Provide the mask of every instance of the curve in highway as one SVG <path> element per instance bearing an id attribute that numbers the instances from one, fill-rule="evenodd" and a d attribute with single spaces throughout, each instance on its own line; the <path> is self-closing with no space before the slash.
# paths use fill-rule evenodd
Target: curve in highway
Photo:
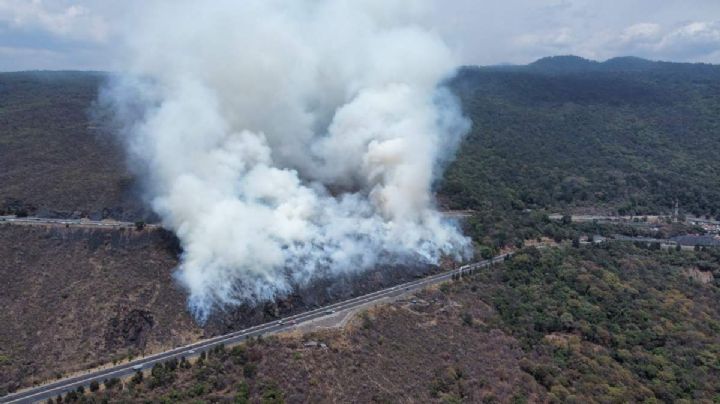
<path id="1" fill-rule="evenodd" d="M 68 378 L 54 382 L 20 391 L 0 398 L 0 403 L 31 403 L 40 401 L 63 394 L 76 389 L 80 386 L 87 388 L 91 382 L 96 381 L 101 384 L 105 379 L 122 378 L 133 374 L 138 371 L 152 368 L 155 364 L 183 357 L 192 357 L 219 345 L 231 345 L 239 343 L 249 338 L 267 334 L 272 334 L 289 330 L 302 323 L 309 321 L 337 312 L 352 309 L 376 301 L 390 297 L 394 297 L 446 281 L 456 275 L 462 275 L 504 260 L 508 256 L 513 253 L 506 253 L 491 259 L 465 265 L 453 270 L 437 274 L 356 297 L 287 317 L 280 320 L 258 325 L 227 334 L 215 337 L 115 366 Z"/>

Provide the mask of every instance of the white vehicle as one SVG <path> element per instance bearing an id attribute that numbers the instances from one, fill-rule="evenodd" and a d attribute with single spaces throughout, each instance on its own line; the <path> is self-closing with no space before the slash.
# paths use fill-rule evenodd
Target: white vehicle
<path id="1" fill-rule="evenodd" d="M 326 310 L 324 313 L 327 315 L 336 313 L 335 312 L 335 310 L 331 309 L 330 310 Z"/>
<path id="2" fill-rule="evenodd" d="M 283 325 L 285 324 L 284 320 L 280 320 L 276 323 L 279 325 Z"/>
<path id="3" fill-rule="evenodd" d="M 188 351 L 188 354 L 195 354 L 195 350 L 192 349 Z"/>
<path id="4" fill-rule="evenodd" d="M 143 366 L 141 365 L 136 365 L 132 367 L 133 370 L 138 371 L 142 370 L 143 368 Z"/>

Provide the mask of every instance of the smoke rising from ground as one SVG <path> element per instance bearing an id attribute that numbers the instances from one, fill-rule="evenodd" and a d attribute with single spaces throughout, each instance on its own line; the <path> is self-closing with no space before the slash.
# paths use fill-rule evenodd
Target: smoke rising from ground
<path id="1" fill-rule="evenodd" d="M 468 256 L 470 242 L 435 210 L 431 187 L 469 127 L 452 95 L 437 85 L 452 71 L 457 61 L 438 36 L 414 23 L 425 10 L 424 3 L 389 0 L 350 1 L 336 0 L 231 0 L 207 2 L 175 1 L 144 6 L 141 19 L 126 34 L 127 72 L 104 92 L 123 121 L 123 133 L 134 168 L 147 180 L 148 198 L 166 227 L 175 231 L 185 250 L 176 276 L 189 292 L 189 307 L 201 322 L 218 306 L 271 299 L 318 278 L 400 261 L 436 263 L 442 255 Z"/>

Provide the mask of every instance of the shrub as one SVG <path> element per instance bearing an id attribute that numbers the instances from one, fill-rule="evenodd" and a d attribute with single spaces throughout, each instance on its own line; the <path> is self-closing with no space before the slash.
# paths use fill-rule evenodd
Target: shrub
<path id="1" fill-rule="evenodd" d="M 181 357 L 179 366 L 183 369 L 188 369 L 192 366 L 190 362 L 183 356 L 184 357 Z"/>
<path id="2" fill-rule="evenodd" d="M 284 394 L 276 385 L 272 384 L 273 385 L 266 386 L 262 396 L 261 402 L 264 404 L 280 404 L 285 402 Z"/>
<path id="3" fill-rule="evenodd" d="M 468 326 L 472 326 L 473 324 L 473 319 L 472 315 L 468 312 L 463 312 L 461 315 L 462 321 L 464 325 Z"/>
<path id="4" fill-rule="evenodd" d="M 224 344 L 219 344 L 214 348 L 215 354 L 217 354 L 219 356 L 223 356 L 226 352 L 226 348 Z"/>
<path id="5" fill-rule="evenodd" d="M 166 362 L 164 366 L 168 371 L 173 372 L 177 369 L 178 365 L 178 359 L 176 358 L 172 358 Z"/>
<path id="6" fill-rule="evenodd" d="M 243 368 L 243 375 L 247 378 L 251 379 L 255 376 L 257 371 L 257 367 L 255 364 L 251 363 L 246 363 Z"/>
<path id="7" fill-rule="evenodd" d="M 138 384 L 142 383 L 144 379 L 144 375 L 142 371 L 138 370 L 135 374 L 131 379 L 131 383 L 135 385 Z"/>
<path id="8" fill-rule="evenodd" d="M 362 321 L 362 328 L 367 330 L 368 329 L 372 328 L 373 323 L 368 311 L 363 311 L 360 315 L 360 317 Z"/>
<path id="9" fill-rule="evenodd" d="M 249 389 L 249 387 L 247 383 L 243 381 L 239 385 L 237 389 L 237 393 L 234 400 L 235 404 L 245 404 L 249 403 L 250 394 Z"/>
<path id="10" fill-rule="evenodd" d="M 106 389 L 112 389 L 116 386 L 120 385 L 120 380 L 117 378 L 110 378 L 112 379 L 108 379 L 104 380 L 103 384 L 104 384 Z"/>
<path id="11" fill-rule="evenodd" d="M 206 385 L 203 383 L 197 383 L 188 391 L 188 395 L 192 397 L 197 397 L 201 396 L 205 394 L 207 390 Z"/>
<path id="12" fill-rule="evenodd" d="M 248 362 L 247 351 L 244 345 L 239 345 L 232 348 L 230 352 L 230 356 L 232 357 L 234 363 L 238 365 L 243 365 Z"/>
<path id="13" fill-rule="evenodd" d="M 175 379 L 175 374 L 172 372 L 177 365 L 171 365 L 168 361 L 168 364 L 164 365 L 160 363 L 154 365 L 151 372 L 151 377 L 148 383 L 148 387 L 152 389 L 163 386 L 171 384 Z"/>

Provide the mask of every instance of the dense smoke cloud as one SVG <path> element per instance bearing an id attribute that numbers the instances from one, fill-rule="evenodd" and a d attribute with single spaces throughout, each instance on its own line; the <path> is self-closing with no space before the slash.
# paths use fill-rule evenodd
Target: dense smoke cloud
<path id="1" fill-rule="evenodd" d="M 313 279 L 400 261 L 436 263 L 443 254 L 458 258 L 469 255 L 468 240 L 435 210 L 431 187 L 469 126 L 449 92 L 437 86 L 453 69 L 457 61 L 438 36 L 414 23 L 426 9 L 421 1 L 229 0 L 208 2 L 175 1 L 144 6 L 141 20 L 126 33 L 128 73 L 105 90 L 124 124 L 123 131 L 134 167 L 147 180 L 148 198 L 165 225 L 177 233 L 185 251 L 176 276 L 190 293 L 189 307 L 201 322 L 218 305 L 254 302 L 279 296 Z"/>

